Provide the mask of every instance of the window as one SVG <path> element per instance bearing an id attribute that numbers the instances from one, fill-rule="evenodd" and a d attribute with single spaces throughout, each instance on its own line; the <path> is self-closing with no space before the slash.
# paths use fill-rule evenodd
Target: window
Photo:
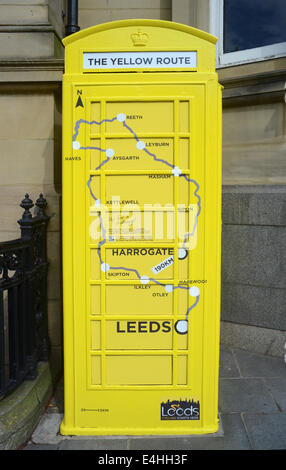
<path id="1" fill-rule="evenodd" d="M 217 66 L 222 67 L 286 56 L 286 0 L 210 0 L 211 33 L 218 37 L 217 52 Z"/>

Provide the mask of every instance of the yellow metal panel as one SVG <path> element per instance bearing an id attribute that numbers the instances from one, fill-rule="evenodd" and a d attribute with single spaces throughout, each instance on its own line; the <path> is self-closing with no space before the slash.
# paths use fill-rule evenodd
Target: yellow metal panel
<path id="1" fill-rule="evenodd" d="M 215 38 L 203 32 L 175 23 L 153 20 L 129 20 L 100 25 L 75 34 L 65 39 L 66 53 L 66 70 L 63 81 L 63 263 L 64 289 L 65 416 L 60 430 L 64 434 L 194 434 L 214 432 L 218 429 L 217 407 L 218 394 L 220 269 L 221 153 L 221 91 L 214 68 Z"/>
<path id="2" fill-rule="evenodd" d="M 107 369 L 106 374 L 106 379 L 108 385 L 159 385 L 170 385 L 172 382 L 172 356 L 149 355 L 147 356 L 135 355 L 111 356 L 107 356 L 106 361 L 106 365 Z"/>

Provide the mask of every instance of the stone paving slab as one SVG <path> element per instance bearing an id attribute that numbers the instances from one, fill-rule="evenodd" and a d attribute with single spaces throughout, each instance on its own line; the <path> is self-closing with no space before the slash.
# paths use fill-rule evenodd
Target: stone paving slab
<path id="1" fill-rule="evenodd" d="M 219 392 L 219 408 L 222 413 L 229 413 L 234 412 L 238 413 L 245 412 L 267 413 L 276 412 L 280 412 L 272 396 L 269 392 L 262 378 L 238 378 L 236 379 L 222 379 L 220 383 Z"/>
<path id="2" fill-rule="evenodd" d="M 33 445 L 35 444 L 29 444 L 22 450 L 26 451 L 33 450 L 31 451 L 37 450 L 35 451 L 43 450 L 47 451 L 48 450 L 58 450 L 58 446 L 57 445 L 47 444 Z"/>
<path id="3" fill-rule="evenodd" d="M 59 446 L 59 450 L 128 450 L 128 438 L 108 438 L 110 437 L 102 438 L 90 438 L 85 435 L 85 439 L 77 440 L 79 439 L 65 439 L 61 442 Z"/>
<path id="4" fill-rule="evenodd" d="M 63 437 L 59 434 L 59 430 L 60 424 L 63 418 L 63 415 L 58 413 L 45 413 L 42 417 L 37 427 L 32 436 L 33 443 L 38 444 L 47 444 L 45 443 L 54 444 L 58 444 L 62 441 Z"/>
<path id="5" fill-rule="evenodd" d="M 269 356 L 263 356 L 259 354 L 256 354 L 241 350 L 235 349 L 233 351 L 234 355 L 237 360 L 242 377 L 281 377 L 286 376 L 286 364 L 281 356 L 281 359 Z"/>
<path id="6" fill-rule="evenodd" d="M 240 376 L 240 372 L 237 366 L 235 357 L 232 351 L 233 350 L 227 349 L 222 347 L 220 351 L 220 361 L 219 374 L 220 378 L 233 378 L 238 377 Z"/>
<path id="7" fill-rule="evenodd" d="M 286 449 L 286 413 L 276 413 L 274 414 L 246 414 L 244 418 L 252 443 L 253 447 L 258 450 L 277 450 Z"/>
<path id="8" fill-rule="evenodd" d="M 111 450 L 195 450 L 247 450 L 251 448 L 240 414 L 231 414 L 222 416 L 221 431 L 214 434 L 207 435 L 187 436 L 140 436 L 136 437 L 126 436 L 127 437 L 117 436 L 98 437 L 96 436 L 62 436 L 62 440 L 55 444 L 36 444 L 33 435 L 32 440 L 34 442 L 28 445 L 24 450 Z M 56 419 L 40 422 L 41 432 L 37 432 L 37 436 L 42 435 L 45 428 L 50 436 L 52 431 L 57 432 Z M 222 429 L 224 425 L 226 429 L 226 434 Z"/>
<path id="9" fill-rule="evenodd" d="M 280 411 L 285 411 L 286 413 L 286 376 L 284 377 L 280 377 L 268 378 L 264 379 L 269 391 L 272 395 L 277 404 L 278 407 Z"/>
<path id="10" fill-rule="evenodd" d="M 213 438 L 209 436 L 197 437 L 198 438 L 193 437 L 191 444 L 191 450 L 248 450 L 252 449 L 241 415 L 238 412 L 233 414 L 223 414 L 222 417 L 224 432 L 224 436 L 222 437 Z"/>

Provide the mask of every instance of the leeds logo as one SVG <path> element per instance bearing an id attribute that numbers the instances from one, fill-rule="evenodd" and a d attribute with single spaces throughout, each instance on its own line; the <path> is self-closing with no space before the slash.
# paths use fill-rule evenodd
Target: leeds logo
<path id="1" fill-rule="evenodd" d="M 161 402 L 161 420 L 200 420 L 200 405 L 199 401 L 195 402 L 190 400 L 186 400 L 182 401 L 175 400 L 171 401 L 169 400 L 166 402 Z"/>

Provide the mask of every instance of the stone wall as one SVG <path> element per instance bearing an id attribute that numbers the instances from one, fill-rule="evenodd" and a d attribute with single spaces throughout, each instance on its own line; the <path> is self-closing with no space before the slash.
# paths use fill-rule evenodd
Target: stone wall
<path id="1" fill-rule="evenodd" d="M 286 186 L 275 185 L 269 186 L 261 186 L 232 186 L 224 187 L 223 198 L 222 274 L 222 316 L 223 320 L 281 330 L 286 330 L 286 317 L 285 313 L 286 297 L 286 205 Z"/>
<path id="2" fill-rule="evenodd" d="M 0 39 L 1 43 L 0 58 L 8 60 L 15 59 L 25 59 L 30 58 L 39 59 L 55 57 L 59 58 L 63 56 L 63 48 L 61 44 L 61 38 L 64 32 L 64 27 L 62 19 L 62 12 L 65 6 L 65 0 L 0 0 Z"/>
<path id="3" fill-rule="evenodd" d="M 285 97 L 286 63 L 284 70 L 271 71 L 252 74 L 245 77 L 222 78 L 221 82 L 225 87 L 223 94 L 223 184 L 267 184 L 286 184 L 286 161 L 285 157 L 286 143 L 286 131 L 285 120 L 286 112 Z"/>
<path id="4" fill-rule="evenodd" d="M 19 230 L 17 222 L 23 211 L 18 205 L 27 191 L 34 202 L 42 192 L 48 203 L 48 214 L 52 216 L 48 228 L 47 239 L 49 268 L 48 273 L 48 308 L 49 330 L 53 351 L 57 350 L 61 357 L 61 268 L 60 262 L 61 258 L 61 223 L 60 219 L 61 187 L 61 97 L 58 85 L 45 85 L 43 89 L 36 84 L 32 87 L 28 85 L 11 84 L 8 88 L 4 87 L 0 96 L 0 139 L 1 151 L 0 196 L 1 203 L 0 220 L 0 240 L 19 238 Z"/>
<path id="5" fill-rule="evenodd" d="M 141 19 L 147 18 L 150 19 L 172 20 L 172 0 L 87 0 L 81 0 L 79 3 L 79 25 L 81 29 L 83 29 L 98 24 L 116 20 L 140 18 Z"/>
<path id="6" fill-rule="evenodd" d="M 0 174 L 0 237 L 2 241 L 20 237 L 17 221 L 23 212 L 19 205 L 27 191 L 32 199 L 36 200 L 42 191 L 48 202 L 48 214 L 52 216 L 48 228 L 48 259 L 50 264 L 48 274 L 48 305 L 49 335 L 51 340 L 53 373 L 57 374 L 62 366 L 62 328 L 61 285 L 61 222 L 60 217 L 61 195 L 61 84 L 63 69 L 63 57 L 64 49 L 60 41 L 65 31 L 61 13 L 64 6 L 64 0 L 0 0 L 0 38 L 1 42 L 0 57 L 0 139 L 1 151 Z"/>
<path id="7" fill-rule="evenodd" d="M 223 190 L 222 231 L 222 301 L 221 318 L 223 322 L 245 326 L 252 326 L 252 341 L 248 338 L 248 346 L 261 352 L 269 352 L 270 348 L 273 355 L 283 355 L 286 338 L 286 317 L 285 313 L 286 297 L 286 189 L 286 185 L 250 185 L 248 186 L 224 186 Z M 224 330 L 224 342 L 234 342 L 233 329 L 229 328 L 230 334 Z M 241 347 L 246 347 L 247 343 L 243 339 L 235 338 L 236 344 Z M 258 328 L 264 329 L 264 334 L 259 338 L 256 334 Z M 278 330 L 284 334 L 273 334 Z M 240 329 L 245 335 L 245 327 Z"/>

